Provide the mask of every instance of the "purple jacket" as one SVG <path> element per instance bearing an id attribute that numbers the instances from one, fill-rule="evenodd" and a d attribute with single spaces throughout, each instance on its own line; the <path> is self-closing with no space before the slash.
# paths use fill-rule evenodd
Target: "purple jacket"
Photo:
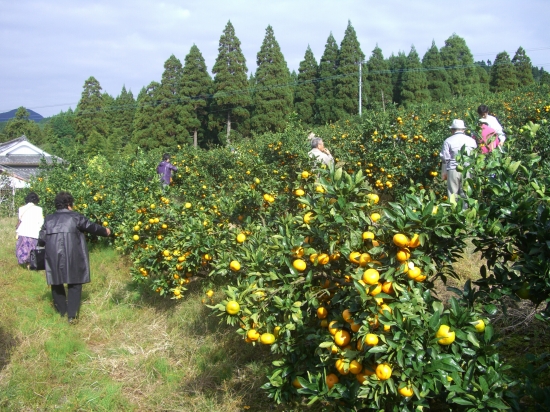
<path id="1" fill-rule="evenodd" d="M 157 173 L 158 173 L 162 183 L 168 185 L 170 184 L 172 170 L 176 171 L 179 169 L 168 162 L 164 161 L 161 161 L 157 167 Z"/>

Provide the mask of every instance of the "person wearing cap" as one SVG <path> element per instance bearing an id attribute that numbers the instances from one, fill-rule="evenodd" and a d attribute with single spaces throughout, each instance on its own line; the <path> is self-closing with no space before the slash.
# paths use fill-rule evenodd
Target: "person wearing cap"
<path id="1" fill-rule="evenodd" d="M 497 118 L 489 114 L 489 110 L 488 106 L 484 105 L 480 105 L 477 110 L 478 113 L 481 118 L 480 121 L 486 121 L 489 127 L 495 131 L 498 136 L 501 146 L 506 139 L 503 129 Z"/>
<path id="2" fill-rule="evenodd" d="M 500 143 L 499 137 L 494 129 L 490 127 L 487 120 L 482 118 L 479 121 L 481 129 L 481 134 L 480 147 L 483 154 L 487 154 L 493 151 Z"/>
<path id="3" fill-rule="evenodd" d="M 466 197 L 462 187 L 462 173 L 456 170 L 457 165 L 456 156 L 464 146 L 468 155 L 473 149 L 478 147 L 474 139 L 464 133 L 466 129 L 463 119 L 454 119 L 450 127 L 452 135 L 445 140 L 440 155 L 442 162 L 442 176 L 443 180 L 447 180 L 447 186 L 448 196 L 451 201 L 457 195 L 462 197 Z"/>
<path id="4" fill-rule="evenodd" d="M 325 148 L 324 143 L 322 139 L 318 137 L 313 137 L 311 140 L 311 145 L 312 149 L 308 152 L 309 158 L 313 158 L 322 163 L 328 166 L 334 163 L 334 159 L 329 150 Z"/>

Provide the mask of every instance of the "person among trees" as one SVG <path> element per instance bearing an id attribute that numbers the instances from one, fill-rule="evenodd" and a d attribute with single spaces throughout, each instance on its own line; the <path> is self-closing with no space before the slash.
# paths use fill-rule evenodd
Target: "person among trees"
<path id="1" fill-rule="evenodd" d="M 481 137 L 479 141 L 481 150 L 483 154 L 491 153 L 498 145 L 499 147 L 500 142 L 499 138 L 495 130 L 489 126 L 487 119 L 479 119 L 481 130 Z"/>
<path id="2" fill-rule="evenodd" d="M 163 188 L 170 185 L 171 181 L 171 175 L 172 171 L 178 171 L 178 168 L 171 164 L 170 163 L 170 154 L 165 153 L 162 160 L 157 167 L 157 173 L 159 176 Z"/>
<path id="3" fill-rule="evenodd" d="M 19 220 L 16 229 L 17 240 L 16 247 L 16 256 L 19 264 L 23 265 L 26 264 L 29 269 L 30 257 L 30 251 L 36 248 L 38 243 L 39 233 L 44 221 L 43 212 L 42 208 L 36 205 L 39 203 L 39 196 L 34 192 L 29 192 L 25 198 L 25 205 L 20 207 L 18 212 Z"/>
<path id="4" fill-rule="evenodd" d="M 67 314 L 69 323 L 73 324 L 77 322 L 77 315 L 80 307 L 81 299 L 82 285 L 90 282 L 90 273 L 89 256 L 84 232 L 100 236 L 110 236 L 110 229 L 89 221 L 84 215 L 73 211 L 74 196 L 67 192 L 59 192 L 54 199 L 56 212 L 46 216 L 45 220 L 39 235 L 39 245 L 45 245 L 46 253 L 45 262 L 46 278 L 47 284 L 51 286 L 52 296 L 55 308 L 62 317 Z M 68 298 L 65 292 L 64 284 L 68 284 Z"/>
<path id="5" fill-rule="evenodd" d="M 309 158 L 313 158 L 322 163 L 328 166 L 334 163 L 334 159 L 329 150 L 325 147 L 322 139 L 318 137 L 312 137 L 311 140 L 311 145 L 312 149 L 308 152 Z"/>
<path id="6" fill-rule="evenodd" d="M 464 146 L 468 155 L 473 149 L 478 147 L 474 139 L 464 133 L 466 129 L 463 119 L 454 119 L 450 127 L 452 135 L 445 140 L 440 155 L 442 162 L 442 179 L 447 181 L 447 188 L 449 200 L 452 201 L 458 195 L 464 198 L 466 197 L 462 187 L 462 173 L 456 170 L 457 166 L 456 156 Z"/>
<path id="7" fill-rule="evenodd" d="M 485 120 L 490 128 L 494 130 L 498 136 L 500 143 L 500 147 L 506 139 L 503 129 L 497 118 L 489 114 L 489 110 L 488 106 L 484 105 L 480 105 L 477 110 L 478 113 L 481 118 L 480 121 Z"/>

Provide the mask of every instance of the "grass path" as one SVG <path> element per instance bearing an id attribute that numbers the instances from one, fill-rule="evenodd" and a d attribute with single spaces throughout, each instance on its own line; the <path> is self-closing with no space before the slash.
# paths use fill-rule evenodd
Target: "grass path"
<path id="1" fill-rule="evenodd" d="M 84 286 L 79 325 L 71 326 L 54 312 L 49 288 L 45 283 L 44 272 L 32 272 L 18 266 L 15 257 L 14 219 L 0 219 L 0 411 L 14 411 L 60 410 L 65 411 L 264 411 L 273 408 L 259 388 L 264 382 L 267 353 L 264 348 L 245 346 L 231 330 L 219 324 L 218 318 L 209 317 L 209 311 L 201 302 L 202 290 L 192 288 L 184 301 L 175 302 L 141 294 L 129 282 L 128 263 L 110 248 L 98 246 L 91 249 L 92 283 Z"/>

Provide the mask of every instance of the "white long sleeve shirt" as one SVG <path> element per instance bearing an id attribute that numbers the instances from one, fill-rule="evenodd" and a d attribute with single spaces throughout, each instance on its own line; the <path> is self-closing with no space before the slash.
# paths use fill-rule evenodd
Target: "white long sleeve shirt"
<path id="1" fill-rule="evenodd" d="M 29 203 L 19 208 L 19 219 L 21 223 L 17 229 L 16 232 L 18 236 L 23 236 L 38 239 L 39 235 L 39 232 L 42 227 L 44 220 L 42 208 L 37 206 L 33 203 Z"/>
<path id="2" fill-rule="evenodd" d="M 443 170 L 452 170 L 456 169 L 457 164 L 456 160 L 456 156 L 461 149 L 464 145 L 468 154 L 470 153 L 472 149 L 477 148 L 477 145 L 474 139 L 466 135 L 462 132 L 457 132 L 451 136 L 444 141 L 443 147 L 440 155 L 443 165 Z"/>
<path id="3" fill-rule="evenodd" d="M 506 137 L 503 131 L 503 129 L 501 125 L 497 119 L 493 116 L 489 115 L 487 115 L 485 119 L 487 122 L 489 127 L 491 127 L 497 134 L 501 143 L 503 143 L 506 139 Z"/>

